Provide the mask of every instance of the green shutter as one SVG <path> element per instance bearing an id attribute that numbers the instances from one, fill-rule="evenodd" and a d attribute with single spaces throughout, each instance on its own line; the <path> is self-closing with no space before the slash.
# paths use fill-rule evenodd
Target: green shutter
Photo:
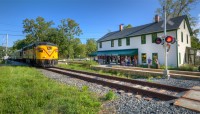
<path id="1" fill-rule="evenodd" d="M 114 40 L 111 40 L 111 47 L 114 47 Z"/>
<path id="2" fill-rule="evenodd" d="M 130 45 L 130 37 L 126 38 L 126 44 L 127 46 Z"/>
<path id="3" fill-rule="evenodd" d="M 100 42 L 100 48 L 102 48 L 102 42 Z"/>
<path id="4" fill-rule="evenodd" d="M 141 38 L 141 44 L 146 44 L 146 35 L 142 35 Z"/>
<path id="5" fill-rule="evenodd" d="M 122 44 L 122 39 L 118 39 L 118 46 L 121 46 Z"/>
<path id="6" fill-rule="evenodd" d="M 157 37 L 157 33 L 153 33 L 152 36 L 152 43 L 155 43 L 155 41 Z"/>

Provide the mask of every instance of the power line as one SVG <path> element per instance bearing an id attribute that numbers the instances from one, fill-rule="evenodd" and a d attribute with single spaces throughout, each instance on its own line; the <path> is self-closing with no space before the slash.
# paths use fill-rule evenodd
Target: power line
<path id="1" fill-rule="evenodd" d="M 13 34 L 8 34 L 10 36 L 27 36 L 25 35 Z M 6 36 L 4 35 L 8 35 L 6 34 L 0 34 L 1 35 Z"/>
<path id="2" fill-rule="evenodd" d="M 19 31 L 7 30 L 0 30 L 1 31 L 12 32 L 21 32 L 23 31 Z"/>

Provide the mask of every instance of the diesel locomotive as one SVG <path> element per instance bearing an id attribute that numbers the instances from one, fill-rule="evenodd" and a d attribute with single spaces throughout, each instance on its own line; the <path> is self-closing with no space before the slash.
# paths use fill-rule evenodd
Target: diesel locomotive
<path id="1" fill-rule="evenodd" d="M 11 59 L 18 61 L 25 62 L 29 64 L 31 64 L 35 66 L 39 66 L 46 67 L 53 66 L 57 64 L 58 64 L 58 48 L 55 44 L 47 42 L 38 42 L 31 44 L 23 48 L 22 49 L 15 52 L 11 55 Z"/>

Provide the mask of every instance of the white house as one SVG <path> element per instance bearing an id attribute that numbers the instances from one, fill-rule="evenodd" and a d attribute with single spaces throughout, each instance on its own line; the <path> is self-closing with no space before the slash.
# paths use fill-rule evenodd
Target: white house
<path id="1" fill-rule="evenodd" d="M 157 15 L 155 18 L 155 22 L 139 26 L 133 27 L 134 28 L 123 29 L 123 27 L 121 24 L 118 31 L 111 32 L 106 34 L 101 38 L 97 41 L 98 45 L 98 49 L 97 53 L 98 59 L 104 61 L 109 64 L 111 62 L 121 63 L 121 61 L 128 57 L 131 61 L 135 57 L 139 65 L 140 64 L 147 64 L 148 57 L 152 60 L 158 59 L 158 60 L 161 65 L 165 63 L 165 55 L 163 45 L 155 43 L 155 39 L 158 37 L 162 37 L 163 35 L 163 21 L 159 21 L 159 17 Z M 186 15 L 183 16 L 181 16 L 174 18 L 169 19 L 174 23 L 172 24 L 168 24 L 167 22 L 167 35 L 173 36 L 177 41 L 176 43 L 172 44 L 171 43 L 170 49 L 168 53 L 168 66 L 172 66 L 177 67 L 183 64 L 185 64 L 189 62 L 188 50 L 191 46 L 191 37 L 190 37 L 192 33 L 190 25 L 188 19 Z"/>

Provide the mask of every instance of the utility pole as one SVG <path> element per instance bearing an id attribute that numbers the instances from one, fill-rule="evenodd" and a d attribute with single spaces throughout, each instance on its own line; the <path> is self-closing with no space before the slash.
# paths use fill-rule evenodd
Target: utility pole
<path id="1" fill-rule="evenodd" d="M 6 53 L 4 60 L 5 58 L 5 64 L 7 64 L 8 54 L 7 55 L 8 45 L 8 34 L 6 34 L 6 46 L 5 55 Z"/>
<path id="2" fill-rule="evenodd" d="M 165 72 L 164 70 L 163 75 L 169 79 L 170 77 L 168 67 L 167 61 L 168 63 L 167 58 L 167 53 L 168 55 L 167 50 L 167 43 L 166 41 L 164 45 L 165 51 Z M 166 22 L 167 24 L 166 19 L 167 21 L 166 16 L 166 0 L 165 1 L 165 3 L 163 7 L 164 13 L 164 37 L 168 36 L 167 35 L 166 30 Z"/>

